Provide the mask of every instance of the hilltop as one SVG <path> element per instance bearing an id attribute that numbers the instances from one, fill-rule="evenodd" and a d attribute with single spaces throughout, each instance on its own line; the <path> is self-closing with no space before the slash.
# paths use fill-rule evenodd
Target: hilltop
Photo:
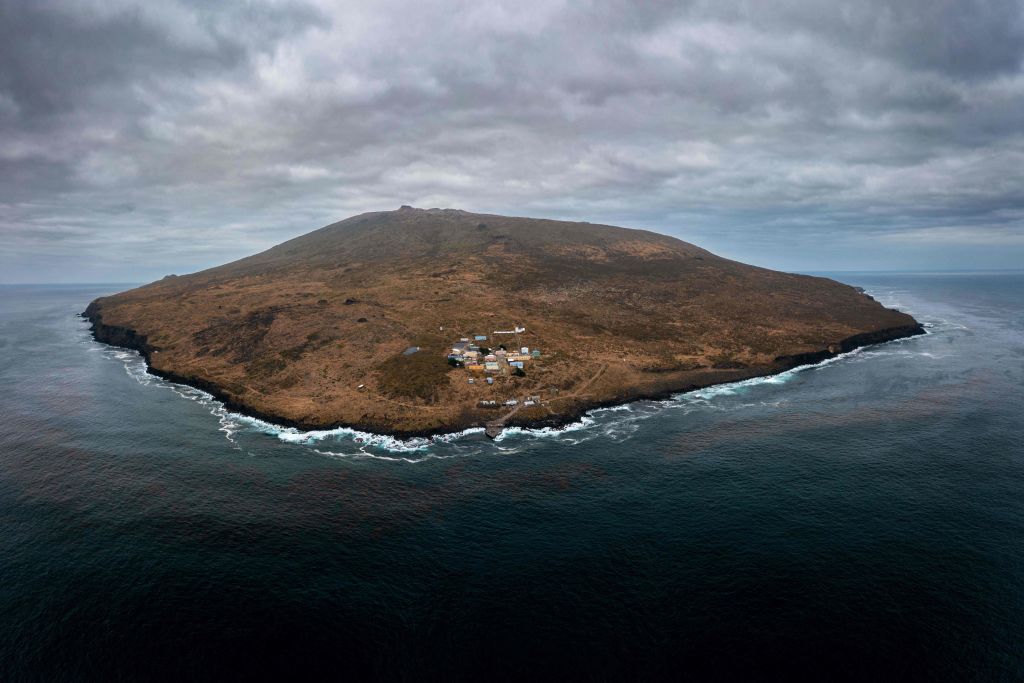
<path id="1" fill-rule="evenodd" d="M 662 234 L 603 225 L 404 207 L 398 210 L 359 215 L 325 227 L 233 263 L 184 276 L 175 276 L 92 302 L 86 311 L 98 340 L 142 351 L 152 373 L 210 391 L 233 409 L 280 423 L 308 428 L 343 426 L 399 435 L 438 433 L 483 424 L 511 411 L 503 403 L 518 400 L 508 424 L 560 424 L 594 407 L 773 373 L 867 344 L 921 333 L 912 316 L 886 308 L 854 288 L 829 279 L 771 271 L 724 259 L 696 246 Z M 480 367 L 489 351 L 496 366 Z"/>

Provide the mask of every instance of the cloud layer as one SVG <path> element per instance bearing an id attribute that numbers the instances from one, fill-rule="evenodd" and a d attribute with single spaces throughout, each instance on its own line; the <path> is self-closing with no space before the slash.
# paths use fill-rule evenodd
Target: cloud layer
<path id="1" fill-rule="evenodd" d="M 149 279 L 237 258 L 350 214 L 407 204 L 608 222 L 669 232 L 735 258 L 785 269 L 1018 266 L 1024 253 L 1024 9 L 1019 1 L 896 0 L 744 2 L 390 2 L 236 2 L 101 0 L 0 1 L 0 281 Z"/>

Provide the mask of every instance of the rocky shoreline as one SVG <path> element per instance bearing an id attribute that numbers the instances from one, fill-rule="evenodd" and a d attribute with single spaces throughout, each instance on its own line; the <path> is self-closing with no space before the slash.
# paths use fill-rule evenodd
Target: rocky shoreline
<path id="1" fill-rule="evenodd" d="M 559 428 L 577 421 L 590 411 L 645 400 L 664 400 L 674 395 L 718 385 L 773 375 L 801 366 L 815 364 L 859 348 L 924 334 L 925 330 L 920 323 L 910 325 L 886 328 L 849 337 L 822 350 L 776 357 L 773 366 L 746 369 L 736 372 L 727 379 L 703 383 L 689 383 L 651 391 L 628 391 L 611 399 L 578 404 L 563 413 L 539 419 L 511 419 L 504 426 L 532 429 L 543 428 Z M 237 401 L 215 384 L 199 377 L 183 375 L 153 367 L 150 357 L 155 350 L 148 342 L 147 337 L 128 327 L 104 324 L 100 305 L 94 300 L 81 315 L 91 323 L 92 336 L 101 343 L 137 351 L 143 356 L 149 373 L 169 381 L 193 387 L 206 392 L 225 405 L 228 410 L 277 425 L 307 431 L 346 428 L 403 439 L 434 436 L 455 433 L 471 428 L 484 427 L 486 421 L 450 425 L 442 428 L 423 430 L 383 430 L 376 426 L 346 423 L 310 424 L 262 412 Z"/>

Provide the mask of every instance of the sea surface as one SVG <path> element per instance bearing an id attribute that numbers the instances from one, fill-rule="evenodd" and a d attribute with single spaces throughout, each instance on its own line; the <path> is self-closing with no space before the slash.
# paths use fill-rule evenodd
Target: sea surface
<path id="1" fill-rule="evenodd" d="M 148 376 L 137 354 L 96 344 L 78 315 L 92 299 L 126 286 L 0 286 L 0 681 L 297 679 L 526 680 L 765 679 L 983 681 L 1024 681 L 1024 274 L 835 274 L 924 322 L 928 335 L 856 351 L 826 363 L 775 376 L 597 412 L 563 430 L 510 431 L 493 443 L 476 430 L 450 437 L 406 442 L 344 430 L 304 433 L 230 414 L 204 393 Z"/>

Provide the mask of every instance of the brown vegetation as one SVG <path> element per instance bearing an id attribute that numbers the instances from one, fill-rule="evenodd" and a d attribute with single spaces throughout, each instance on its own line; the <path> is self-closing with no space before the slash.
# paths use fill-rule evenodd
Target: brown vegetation
<path id="1" fill-rule="evenodd" d="M 917 328 L 911 316 L 887 309 L 850 287 L 828 279 L 776 272 L 732 262 L 665 235 L 608 226 L 405 208 L 353 217 L 226 266 L 161 281 L 98 301 L 90 309 L 99 336 L 115 343 L 144 343 L 154 370 L 212 388 L 239 409 L 307 426 L 346 424 L 390 432 L 410 433 L 461 427 L 488 417 L 476 407 L 479 400 L 538 394 L 545 398 L 544 414 L 553 420 L 591 405 L 771 372 L 781 366 L 776 357 L 818 353 L 856 335 L 879 332 L 873 341 L 906 334 Z M 444 361 L 445 348 L 454 338 L 506 328 L 517 323 L 527 326 L 521 344 L 542 349 L 543 359 L 529 362 L 523 377 L 503 376 L 492 386 L 468 383 L 469 370 L 452 368 Z M 422 346 L 420 353 L 402 356 L 407 346 Z"/>
<path id="2" fill-rule="evenodd" d="M 409 356 L 403 355 L 391 356 L 378 365 L 378 388 L 383 394 L 394 397 L 419 399 L 429 402 L 435 402 L 441 389 L 447 386 L 447 374 L 452 368 L 442 355 L 427 353 L 418 353 Z"/>

